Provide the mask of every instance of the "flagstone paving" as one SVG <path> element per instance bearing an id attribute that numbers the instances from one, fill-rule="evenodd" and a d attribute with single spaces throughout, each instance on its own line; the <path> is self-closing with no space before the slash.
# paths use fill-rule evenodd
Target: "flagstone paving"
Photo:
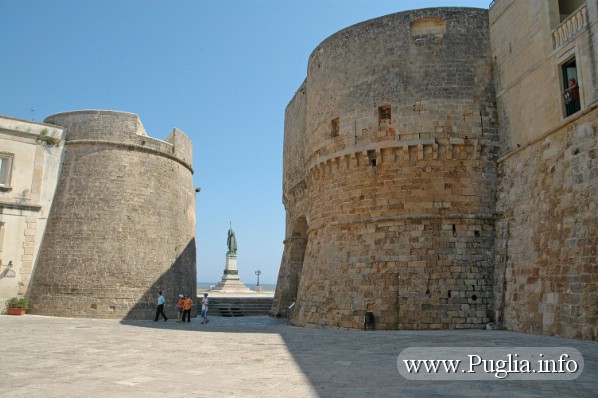
<path id="1" fill-rule="evenodd" d="M 262 317 L 227 318 L 213 317 L 205 326 L 195 319 L 190 323 L 85 319 L 61 318 L 27 315 L 23 316 L 0 316 L 0 397 L 316 397 L 479 397 L 483 396 L 500 397 L 594 397 L 598 388 L 598 342 L 498 331 L 474 330 L 463 331 L 370 331 L 289 327 L 284 320 Z M 579 377 L 571 381 L 498 379 L 485 381 L 419 381 L 402 378 L 397 369 L 397 358 L 403 349 L 411 347 L 574 347 L 584 356 L 584 369 Z"/>

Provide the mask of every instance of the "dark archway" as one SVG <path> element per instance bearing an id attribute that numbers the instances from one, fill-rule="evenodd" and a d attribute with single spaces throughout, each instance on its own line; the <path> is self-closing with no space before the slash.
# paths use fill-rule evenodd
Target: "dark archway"
<path id="1" fill-rule="evenodd" d="M 289 237 L 284 242 L 285 246 L 281 263 L 273 306 L 271 311 L 271 315 L 276 316 L 287 316 L 287 310 L 290 305 L 296 301 L 298 289 L 301 278 L 303 265 L 308 239 L 308 225 L 305 217 L 299 217 L 294 221 L 292 231 Z"/>
<path id="2" fill-rule="evenodd" d="M 308 226 L 305 218 L 301 217 L 295 222 L 292 235 L 290 239 L 290 287 L 288 296 L 289 298 L 289 304 L 296 301 L 303 265 L 308 238 L 307 233 Z"/>

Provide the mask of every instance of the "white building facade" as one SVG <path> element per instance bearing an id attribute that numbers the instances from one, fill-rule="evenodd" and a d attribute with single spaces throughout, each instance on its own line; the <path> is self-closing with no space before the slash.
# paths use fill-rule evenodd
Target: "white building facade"
<path id="1" fill-rule="evenodd" d="M 46 223 L 51 207 L 59 174 L 64 145 L 64 129 L 56 126 L 2 116 L 0 118 L 0 307 L 9 298 L 23 295 L 27 292 L 45 230 Z"/>

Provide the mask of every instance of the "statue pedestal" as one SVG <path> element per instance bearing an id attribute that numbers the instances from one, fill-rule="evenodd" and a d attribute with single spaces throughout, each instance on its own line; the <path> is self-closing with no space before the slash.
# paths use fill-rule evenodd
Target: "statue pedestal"
<path id="1" fill-rule="evenodd" d="M 246 287 L 240 280 L 238 273 L 237 262 L 237 258 L 236 254 L 227 253 L 226 258 L 226 263 L 224 273 L 222 280 L 210 291 L 214 291 L 226 293 L 256 293 L 256 292 Z"/>

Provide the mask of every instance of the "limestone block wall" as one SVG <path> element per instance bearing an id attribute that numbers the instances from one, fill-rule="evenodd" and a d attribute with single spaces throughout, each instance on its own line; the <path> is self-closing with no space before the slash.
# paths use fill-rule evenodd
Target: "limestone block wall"
<path id="1" fill-rule="evenodd" d="M 498 148 L 487 11 L 475 9 L 442 8 L 410 11 L 371 20 L 348 28 L 326 39 L 310 56 L 306 81 L 287 109 L 285 125 L 285 165 L 283 198 L 287 212 L 287 235 L 273 312 L 285 307 L 277 299 L 296 302 L 292 320 L 296 324 L 361 328 L 365 311 L 374 312 L 380 329 L 431 329 L 480 327 L 493 318 L 494 226 L 495 162 Z M 302 136 L 306 146 L 287 151 L 287 143 L 301 143 Z M 291 276 L 300 281 L 294 294 Z"/>
<path id="2" fill-rule="evenodd" d="M 308 170 L 305 166 L 307 161 L 306 144 L 306 95 L 304 82 L 288 105 L 285 112 L 285 135 L 283 153 L 283 202 L 287 210 L 286 219 L 285 246 L 278 276 L 274 302 L 271 312 L 274 316 L 286 315 L 287 307 L 296 300 L 298 286 L 307 239 L 307 224 L 305 217 L 307 204 L 305 198 L 306 179 Z"/>
<path id="3" fill-rule="evenodd" d="M 499 161 L 499 191 L 497 208 L 501 216 L 497 224 L 496 281 L 497 317 L 501 325 L 510 330 L 539 334 L 557 335 L 595 340 L 598 336 L 598 315 L 596 311 L 598 300 L 598 217 L 597 187 L 598 183 L 597 145 L 598 139 L 598 105 L 581 113 L 573 122 L 564 125 L 528 146 Z"/>
<path id="4" fill-rule="evenodd" d="M 308 184 L 311 206 L 309 214 L 310 226 L 295 315 L 296 323 L 359 328 L 365 311 L 373 311 L 380 329 L 431 329 L 480 327 L 492 319 L 493 236 L 492 187 L 478 194 L 473 187 L 486 184 L 482 176 L 483 170 L 493 175 L 492 162 L 467 160 L 467 147 L 462 147 L 463 156 L 454 160 L 441 156 L 435 157 L 432 151 L 417 161 L 417 150 L 412 148 L 413 159 L 399 147 L 382 150 L 381 164 L 371 167 L 365 154 L 358 154 L 352 162 L 349 156 L 315 171 Z"/>
<path id="5" fill-rule="evenodd" d="M 293 195 L 294 192 L 301 190 L 304 186 L 304 182 L 307 172 L 305 165 L 309 156 L 306 145 L 307 135 L 305 134 L 306 128 L 307 96 L 304 82 L 297 92 L 285 111 L 285 135 L 283 153 L 283 170 L 284 174 L 283 183 L 283 202 L 287 202 L 290 200 L 289 195 Z"/>
<path id="6" fill-rule="evenodd" d="M 196 294 L 195 241 L 195 195 L 192 177 L 190 140 L 178 130 L 173 131 L 167 142 L 148 137 L 137 115 L 123 112 L 101 111 L 76 111 L 49 116 L 45 122 L 66 128 L 66 147 L 61 174 L 29 296 L 32 302 L 31 313 L 44 315 L 107 318 L 153 318 L 158 289 L 162 289 L 168 302 L 173 304 L 179 293 Z"/>
<path id="7" fill-rule="evenodd" d="M 344 150 L 350 152 L 356 147 L 401 139 L 464 137 L 474 138 L 482 134 L 481 124 L 490 125 L 494 106 L 492 63 L 490 57 L 487 11 L 477 9 L 437 8 L 402 12 L 364 22 L 342 30 L 321 43 L 310 55 L 306 84 L 306 122 L 308 165 L 311 167 Z M 338 134 L 331 134 L 333 121 L 338 118 Z M 381 110 L 385 106 L 389 113 L 383 117 Z M 489 126 L 486 135 L 493 134 Z"/>
<path id="8" fill-rule="evenodd" d="M 598 1 L 563 2 L 559 1 L 532 2 L 497 0 L 489 11 L 492 49 L 496 67 L 496 84 L 501 150 L 497 208 L 498 212 L 496 254 L 495 297 L 496 318 L 500 326 L 509 330 L 590 339 L 597 339 L 596 252 L 596 201 L 597 185 L 595 159 L 598 86 L 598 40 L 594 33 L 598 25 Z M 580 110 L 567 117 L 562 93 L 565 83 L 563 67 L 573 63 L 579 86 Z M 560 18 L 559 11 L 569 14 Z"/>

